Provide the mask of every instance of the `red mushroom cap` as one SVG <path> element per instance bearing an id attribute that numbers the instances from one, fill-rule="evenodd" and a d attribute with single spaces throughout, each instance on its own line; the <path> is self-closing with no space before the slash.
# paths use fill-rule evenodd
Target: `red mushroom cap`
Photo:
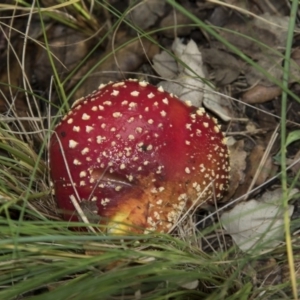
<path id="1" fill-rule="evenodd" d="M 229 157 L 223 134 L 215 119 L 209 117 L 202 108 L 197 108 L 178 100 L 175 96 L 145 82 L 138 82 L 133 79 L 101 86 L 91 94 L 75 102 L 71 110 L 57 126 L 51 138 L 49 151 L 51 172 L 56 198 L 59 206 L 64 212 L 65 220 L 78 220 L 78 206 L 84 211 L 89 221 L 95 220 L 94 216 L 101 216 L 99 222 L 107 224 L 110 233 L 119 233 L 123 230 L 132 232 L 151 231 L 166 232 L 170 230 L 184 211 L 194 204 L 198 205 L 204 202 L 220 199 L 228 187 L 229 173 Z M 93 215 L 86 214 L 89 210 Z"/>

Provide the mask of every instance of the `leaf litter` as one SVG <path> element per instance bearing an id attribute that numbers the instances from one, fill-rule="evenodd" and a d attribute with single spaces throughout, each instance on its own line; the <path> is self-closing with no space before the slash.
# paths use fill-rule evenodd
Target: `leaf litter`
<path id="1" fill-rule="evenodd" d="M 237 247 L 248 254 L 258 248 L 261 252 L 276 250 L 284 242 L 283 222 L 281 200 L 281 190 L 277 188 L 279 184 L 280 165 L 277 161 L 280 145 L 278 126 L 281 107 L 280 99 L 281 89 L 271 79 L 282 80 L 283 70 L 282 66 L 288 27 L 289 6 L 280 1 L 231 1 L 227 0 L 224 6 L 217 1 L 181 1 L 185 8 L 198 17 L 215 27 L 219 34 L 269 73 L 268 78 L 241 59 L 236 53 L 195 25 L 182 13 L 177 12 L 164 1 L 140 1 L 136 8 L 131 7 L 125 20 L 142 29 L 151 32 L 151 39 L 140 36 L 135 29 L 121 22 L 115 31 L 110 29 L 118 18 L 101 7 L 95 5 L 91 21 L 67 8 L 54 10 L 59 15 L 70 15 L 71 26 L 55 21 L 48 16 L 44 16 L 47 40 L 53 61 L 70 103 L 97 88 L 99 84 L 131 77 L 146 79 L 185 100 L 189 100 L 198 107 L 204 106 L 212 115 L 221 119 L 222 127 L 229 138 L 227 142 L 231 153 L 231 178 L 230 189 L 225 197 L 228 206 L 211 208 L 214 214 L 198 219 L 191 224 L 209 224 L 220 220 L 224 228 L 223 234 L 231 237 Z M 2 118 L 12 132 L 17 132 L 22 140 L 38 149 L 46 134 L 37 140 L 34 132 L 44 127 L 35 127 L 27 118 L 39 118 L 43 125 L 49 114 L 55 115 L 63 101 L 53 78 L 53 66 L 49 58 L 43 33 L 39 26 L 40 18 L 36 13 L 30 23 L 27 17 L 21 15 L 18 19 L 11 18 L 11 11 L 1 11 L 2 22 L 0 26 L 0 110 Z M 299 136 L 298 131 L 300 120 L 297 100 L 289 98 L 287 131 L 293 138 L 287 146 L 288 175 L 292 179 L 299 174 Z M 299 38 L 296 34 L 291 60 L 290 89 L 299 95 Z M 31 204 L 41 214 L 54 219 L 61 219 L 52 197 L 46 196 Z M 115 0 L 110 3 L 122 13 L 128 8 L 129 2 Z M 180 284 L 183 288 L 198 289 L 200 284 L 196 279 Z M 270 268 L 278 266 L 279 258 L 275 257 L 261 262 Z M 290 218 L 295 214 L 297 199 L 290 202 L 288 209 Z M 200 238 L 194 243 L 209 243 L 213 249 L 214 243 Z M 45 6 L 55 5 L 57 1 L 42 1 Z M 190 227 L 186 232 L 198 232 L 199 228 Z M 223 247 L 218 236 L 214 241 L 218 240 L 218 249 Z M 50 98 L 52 107 L 44 103 Z M 25 31 L 26 25 L 30 28 L 28 36 Z M 294 188 L 290 196 L 299 191 Z M 45 190 L 50 190 L 46 180 Z M 30 91 L 29 95 L 23 92 L 24 89 Z M 109 37 L 104 39 L 106 32 Z"/>

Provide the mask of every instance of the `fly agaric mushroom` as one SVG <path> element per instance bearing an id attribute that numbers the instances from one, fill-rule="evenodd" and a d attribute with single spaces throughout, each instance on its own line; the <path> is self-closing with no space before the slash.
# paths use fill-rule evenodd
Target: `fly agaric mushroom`
<path id="1" fill-rule="evenodd" d="M 51 139 L 49 152 L 51 173 L 58 205 L 64 212 L 64 219 L 77 221 L 80 213 L 84 212 L 88 219 L 107 225 L 108 233 L 117 234 L 123 232 L 147 232 L 151 231 L 168 232 L 178 220 L 182 213 L 193 205 L 199 205 L 208 201 L 219 200 L 228 187 L 229 173 L 229 156 L 225 140 L 216 119 L 209 117 L 202 108 L 197 108 L 178 100 L 175 96 L 147 83 L 134 80 L 125 81 L 103 85 L 89 95 L 76 101 L 69 112 L 56 127 Z"/>

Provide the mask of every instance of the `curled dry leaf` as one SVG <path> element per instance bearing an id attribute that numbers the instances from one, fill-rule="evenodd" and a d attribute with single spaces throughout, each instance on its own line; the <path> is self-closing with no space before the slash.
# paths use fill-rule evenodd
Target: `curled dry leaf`
<path id="1" fill-rule="evenodd" d="M 230 168 L 231 166 L 230 173 L 230 179 L 228 192 L 224 198 L 224 202 L 225 202 L 230 199 L 235 193 L 239 185 L 243 183 L 244 182 L 246 165 L 246 161 L 247 153 L 244 149 L 244 141 L 242 140 L 237 141 L 232 137 L 231 137 L 227 139 L 227 144 L 229 149 L 230 157 Z"/>
<path id="2" fill-rule="evenodd" d="M 251 155 L 249 156 L 250 160 L 251 172 L 251 177 L 253 178 L 258 169 L 259 168 L 261 159 L 265 153 L 265 148 L 260 145 L 256 145 L 252 151 Z M 263 165 L 261 167 L 259 171 L 259 174 L 255 182 L 255 186 L 258 186 L 262 184 L 269 178 L 273 168 L 272 169 L 273 164 L 272 157 L 268 156 L 265 161 Z"/>
<path id="3" fill-rule="evenodd" d="M 266 102 L 271 100 L 280 95 L 282 91 L 280 87 L 276 86 L 266 86 L 259 84 L 258 84 L 243 94 L 242 99 L 245 103 L 252 104 L 257 104 Z"/>
<path id="4" fill-rule="evenodd" d="M 202 107 L 203 95 L 203 90 L 205 86 L 204 80 L 206 76 L 202 61 L 201 55 L 195 42 L 191 40 L 186 46 L 177 37 L 172 45 L 172 49 L 176 57 L 177 67 L 177 75 L 173 82 L 164 81 L 160 83 L 164 89 L 171 93 L 176 94 L 179 98 L 183 100 L 187 100 L 191 101 L 192 105 L 198 107 Z"/>
<path id="5" fill-rule="evenodd" d="M 206 85 L 204 92 L 204 94 L 203 105 L 208 109 L 213 112 L 220 118 L 225 121 L 230 121 L 232 117 L 233 109 L 232 111 L 231 105 L 229 101 L 227 101 L 226 97 L 216 93 L 212 87 L 210 86 Z"/>
<path id="6" fill-rule="evenodd" d="M 241 196 L 247 193 L 251 185 L 254 187 L 258 186 L 264 183 L 270 176 L 273 172 L 275 167 L 273 163 L 272 159 L 269 155 L 266 159 L 265 162 L 261 167 L 260 163 L 265 153 L 265 147 L 261 145 L 256 145 L 252 150 L 249 156 L 248 156 L 246 172 L 245 173 L 245 179 L 243 184 L 239 186 L 235 195 L 237 197 Z M 252 180 L 256 176 L 255 182 L 253 185 Z M 259 168 L 259 173 L 257 173 Z"/>
<path id="7" fill-rule="evenodd" d="M 256 181 L 256 186 L 258 186 L 262 185 L 269 179 L 276 174 L 278 168 L 277 167 L 274 163 L 273 158 L 270 156 L 268 156 L 263 166 L 259 176 L 258 177 Z"/>
<path id="8" fill-rule="evenodd" d="M 221 222 L 226 231 L 233 239 L 240 249 L 246 252 L 250 252 L 252 249 L 256 251 L 258 250 L 261 252 L 273 249 L 283 241 L 284 235 L 284 221 L 283 219 L 284 209 L 282 205 L 282 189 L 277 189 L 273 191 L 269 191 L 262 195 L 261 199 L 257 200 L 252 199 L 246 202 L 239 203 L 230 212 L 225 212 L 221 217 Z M 293 189 L 289 196 L 289 200 L 294 195 L 299 192 L 297 189 Z M 294 210 L 294 206 L 289 205 L 289 216 L 291 216 Z"/>

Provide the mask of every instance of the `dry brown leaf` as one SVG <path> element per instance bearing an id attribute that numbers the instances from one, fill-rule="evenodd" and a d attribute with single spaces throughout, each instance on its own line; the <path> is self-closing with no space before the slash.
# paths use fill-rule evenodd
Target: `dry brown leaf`
<path id="1" fill-rule="evenodd" d="M 231 137 L 230 136 L 227 143 L 229 147 L 230 158 L 230 168 L 231 166 L 230 175 L 230 183 L 229 187 L 228 192 L 224 198 L 223 197 L 222 201 L 226 202 L 230 200 L 235 193 L 239 185 L 243 183 L 244 182 L 246 165 L 246 161 L 247 153 L 244 149 L 244 142 L 245 141 L 241 140 L 238 141 Z"/>
<path id="2" fill-rule="evenodd" d="M 260 170 L 259 174 L 255 183 L 255 186 L 257 186 L 261 185 L 266 182 L 266 181 L 270 176 L 272 174 L 273 168 L 273 162 L 272 157 L 268 156 L 264 164 Z M 262 153 L 259 153 L 258 156 L 263 155 L 265 151 L 266 150 L 262 147 L 258 146 L 257 149 L 258 153 L 260 151 L 262 151 Z"/>
<path id="3" fill-rule="evenodd" d="M 243 94 L 242 99 L 245 103 L 252 104 L 264 103 L 273 99 L 281 94 L 281 88 L 277 86 L 269 86 L 269 87 L 259 84 L 258 84 Z"/>
<path id="4" fill-rule="evenodd" d="M 246 194 L 259 167 L 262 158 L 265 152 L 265 147 L 261 145 L 257 144 L 252 150 L 248 157 L 247 162 L 247 167 L 245 173 L 245 179 L 243 184 L 239 186 L 235 195 L 235 197 L 238 197 L 243 195 Z M 260 168 L 258 176 L 256 181 L 253 187 L 257 186 L 265 182 L 273 172 L 273 162 L 271 157 L 267 157 L 267 158 L 264 165 Z"/>
<path id="5" fill-rule="evenodd" d="M 249 161 L 248 165 L 249 167 L 247 170 L 247 179 L 250 179 L 246 181 L 250 182 L 254 177 L 256 173 L 262 158 L 265 152 L 265 147 L 264 147 L 261 145 L 256 145 L 252 150 L 249 156 Z"/>

